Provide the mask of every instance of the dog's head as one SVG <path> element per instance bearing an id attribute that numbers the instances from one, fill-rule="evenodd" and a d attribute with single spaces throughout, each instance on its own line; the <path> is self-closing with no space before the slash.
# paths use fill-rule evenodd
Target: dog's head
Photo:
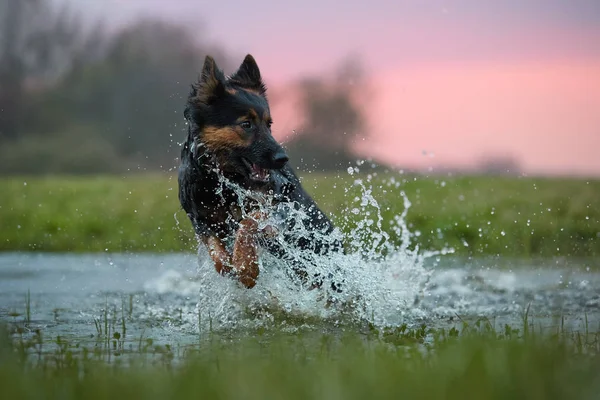
<path id="1" fill-rule="evenodd" d="M 238 70 L 227 78 L 218 67 L 212 57 L 207 56 L 199 80 L 192 87 L 184 114 L 190 126 L 190 132 L 195 143 L 203 147 L 211 154 L 215 156 L 221 170 L 232 178 L 249 186 L 257 186 L 269 182 L 270 171 L 283 168 L 289 159 L 280 144 L 273 137 L 271 131 L 272 120 L 266 94 L 266 89 L 256 62 L 251 55 L 247 55 Z"/>

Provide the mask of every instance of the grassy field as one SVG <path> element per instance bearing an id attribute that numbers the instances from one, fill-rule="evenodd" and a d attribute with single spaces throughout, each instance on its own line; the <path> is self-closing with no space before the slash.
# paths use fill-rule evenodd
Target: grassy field
<path id="1" fill-rule="evenodd" d="M 380 205 L 384 229 L 389 230 L 389 222 L 405 208 L 399 192 L 404 191 L 412 204 L 407 219 L 415 243 L 426 249 L 437 250 L 451 246 L 459 256 L 506 255 L 518 257 L 597 256 L 600 250 L 600 181 L 557 179 L 495 177 L 419 177 L 396 175 L 394 184 L 387 175 L 372 177 L 373 195 Z M 14 178 L 0 180 L 0 250 L 100 252 L 142 251 L 165 252 L 194 251 L 195 243 L 189 222 L 178 204 L 176 176 L 170 174 L 148 175 L 78 177 Z M 368 179 L 365 174 L 351 176 L 345 172 L 339 175 L 307 175 L 303 177 L 304 185 L 336 223 L 347 231 L 366 215 L 348 212 L 355 206 L 355 196 L 362 196 L 357 186 L 352 184 L 356 178 Z M 375 210 L 371 209 L 371 219 Z"/>
<path id="2" fill-rule="evenodd" d="M 393 331 L 334 335 L 306 331 L 289 334 L 274 332 L 232 340 L 210 335 L 196 345 L 177 349 L 166 346 L 153 346 L 151 341 L 145 340 L 128 352 L 117 345 L 118 338 L 111 338 L 93 348 L 80 348 L 77 343 L 55 338 L 53 348 L 37 333 L 24 340 L 23 330 L 12 329 L 10 337 L 5 326 L 0 326 L 0 384 L 5 399 L 112 399 L 116 398 L 165 399 L 173 398 L 282 399 L 355 399 L 378 398 L 470 399 L 596 399 L 600 389 L 599 335 L 586 332 L 565 333 L 558 329 L 553 333 L 539 333 L 524 326 L 521 330 L 508 327 L 498 334 L 486 321 L 474 325 L 457 330 L 431 332 L 423 327 L 412 330 L 401 328 Z"/>
<path id="3" fill-rule="evenodd" d="M 595 399 L 600 391 L 600 334 L 595 322 L 578 331 L 567 332 L 559 319 L 551 327 L 539 327 L 524 315 L 522 326 L 498 326 L 484 318 L 468 323 L 457 317 L 456 327 L 403 326 L 380 330 L 366 326 L 320 326 L 313 329 L 302 323 L 274 324 L 258 331 L 200 334 L 196 344 L 183 343 L 157 344 L 146 336 L 134 337 L 125 314 L 110 327 L 108 316 L 96 326 L 96 333 L 85 339 L 50 337 L 43 325 L 31 320 L 29 293 L 24 313 L 8 313 L 0 323 L 0 383 L 3 398 L 90 399 L 121 398 L 192 398 L 288 399 L 313 398 L 339 399 L 390 398 L 462 399 Z M 406 217 L 415 242 L 425 249 L 453 247 L 460 256 L 597 256 L 600 252 L 600 181 L 486 177 L 438 177 L 388 176 L 313 175 L 304 177 L 304 185 L 336 222 L 348 232 L 358 222 L 374 218 L 376 208 L 352 212 L 364 195 L 353 180 L 369 181 L 383 217 L 383 228 L 391 231 L 390 222 L 404 210 L 402 190 L 413 204 Z M 176 177 L 166 174 L 82 177 L 15 178 L 0 180 L 0 250 L 106 252 L 125 251 L 196 251 L 189 221 L 178 205 Z"/>

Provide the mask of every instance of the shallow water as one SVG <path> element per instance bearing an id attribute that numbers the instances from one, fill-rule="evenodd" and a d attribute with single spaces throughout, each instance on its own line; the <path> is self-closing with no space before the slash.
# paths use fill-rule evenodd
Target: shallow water
<path id="1" fill-rule="evenodd" d="M 345 191 L 346 209 L 333 232 L 325 234 L 305 227 L 302 222 L 307 210 L 289 208 L 284 204 L 272 204 L 268 195 L 259 195 L 258 205 L 270 219 L 258 222 L 260 227 L 274 227 L 274 238 L 310 275 L 317 274 L 325 278 L 322 289 L 306 290 L 294 274 L 289 274 L 289 263 L 264 253 L 260 258 L 260 275 L 256 286 L 249 291 L 235 281 L 218 275 L 203 246 L 194 254 L 78 254 L 0 253 L 0 320 L 26 322 L 27 333 L 39 329 L 46 337 L 74 339 L 79 343 L 94 342 L 118 332 L 122 342 L 142 344 L 148 337 L 155 343 L 181 346 L 195 343 L 212 333 L 233 338 L 273 328 L 293 333 L 304 330 L 334 332 L 346 329 L 356 329 L 427 325 L 431 327 L 460 328 L 464 321 L 487 316 L 496 329 L 509 325 L 523 325 L 523 314 L 536 330 L 545 329 L 600 330 L 600 275 L 597 260 L 539 260 L 534 263 L 504 258 L 462 259 L 452 256 L 452 248 L 429 251 L 411 247 L 413 235 L 405 222 L 411 204 L 393 178 L 387 184 L 405 201 L 403 213 L 383 222 L 378 201 L 373 197 L 369 174 L 366 181 L 357 178 Z M 322 256 L 290 246 L 285 237 L 344 241 L 351 249 L 344 254 L 336 253 Z M 257 196 L 223 179 L 222 184 L 237 192 L 243 213 L 245 199 Z M 342 285 L 342 293 L 331 290 L 331 282 Z M 359 171 L 356 167 L 348 170 L 350 176 Z M 343 219 L 350 214 L 359 218 Z"/>
<path id="2" fill-rule="evenodd" d="M 433 258 L 418 266 L 418 276 L 427 278 L 416 290 L 410 290 L 403 305 L 394 303 L 393 307 L 375 301 L 378 293 L 373 293 L 370 312 L 358 313 L 328 304 L 318 292 L 302 293 L 278 289 L 277 274 L 265 272 L 254 289 L 247 291 L 231 280 L 216 275 L 201 251 L 199 256 L 192 254 L 86 254 L 0 253 L 0 320 L 22 322 L 26 317 L 27 292 L 30 292 L 30 329 L 40 328 L 48 338 L 59 336 L 92 342 L 99 337 L 98 326 L 121 332 L 123 321 L 126 325 L 126 335 L 134 342 L 142 338 L 152 338 L 154 343 L 177 344 L 195 343 L 204 335 L 207 322 L 215 330 L 230 333 L 249 328 L 274 326 L 292 331 L 296 329 L 334 329 L 338 324 L 368 322 L 376 314 L 386 314 L 385 325 L 425 323 L 434 327 L 457 326 L 462 319 L 488 316 L 499 329 L 506 323 L 520 325 L 524 311 L 530 304 L 529 321 L 546 329 L 555 329 L 562 316 L 568 328 L 583 330 L 586 314 L 590 330 L 598 329 L 600 321 L 600 275 L 590 262 L 547 261 L 536 264 L 496 259 L 462 260 L 447 254 L 437 261 Z M 389 288 L 402 289 L 415 276 L 405 267 L 389 275 L 385 281 Z M 386 297 L 392 301 L 399 298 L 399 293 Z"/>

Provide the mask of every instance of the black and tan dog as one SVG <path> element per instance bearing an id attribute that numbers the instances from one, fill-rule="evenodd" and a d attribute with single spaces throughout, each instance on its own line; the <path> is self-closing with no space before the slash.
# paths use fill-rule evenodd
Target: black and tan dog
<path id="1" fill-rule="evenodd" d="M 199 239 L 206 245 L 218 273 L 233 276 L 248 288 L 254 287 L 259 274 L 258 261 L 258 247 L 262 246 L 289 264 L 289 269 L 302 278 L 310 287 L 318 287 L 322 282 L 319 277 L 312 277 L 311 282 L 300 261 L 290 256 L 289 249 L 294 248 L 322 254 L 332 251 L 342 251 L 342 244 L 337 240 L 327 238 L 334 228 L 331 222 L 302 187 L 289 162 L 283 147 L 273 138 L 271 131 L 272 120 L 264 84 L 257 64 L 251 55 L 247 55 L 238 70 L 227 78 L 209 55 L 206 58 L 199 81 L 192 85 L 184 115 L 188 123 L 188 135 L 181 152 L 181 164 L 179 170 L 179 199 L 191 222 Z M 257 203 L 239 201 L 239 194 L 227 181 L 252 192 L 272 193 L 271 198 L 302 211 L 303 218 L 284 218 L 284 246 L 259 230 L 259 222 L 268 216 L 258 210 Z M 303 229 L 299 230 L 297 224 L 304 224 Z M 292 234 L 293 230 L 304 234 Z"/>

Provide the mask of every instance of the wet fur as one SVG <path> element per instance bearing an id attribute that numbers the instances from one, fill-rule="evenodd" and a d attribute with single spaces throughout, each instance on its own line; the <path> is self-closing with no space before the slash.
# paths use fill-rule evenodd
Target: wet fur
<path id="1" fill-rule="evenodd" d="M 309 277 L 302 266 L 290 258 L 283 247 L 258 231 L 258 222 L 265 216 L 253 211 L 257 206 L 250 201 L 243 206 L 249 215 L 243 219 L 236 192 L 223 184 L 220 174 L 244 188 L 260 192 L 272 192 L 276 201 L 289 203 L 297 209 L 302 208 L 307 216 L 302 222 L 309 232 L 319 232 L 327 236 L 334 228 L 331 222 L 302 187 L 282 148 L 272 136 L 270 126 L 272 122 L 265 86 L 254 58 L 248 54 L 236 73 L 226 78 L 212 58 L 207 55 L 199 81 L 192 85 L 184 114 L 188 124 L 188 135 L 181 152 L 181 161 L 178 178 L 180 203 L 187 214 L 198 237 L 207 247 L 218 273 L 233 276 L 248 288 L 254 287 L 258 276 L 258 247 L 262 246 L 279 258 L 288 261 L 290 271 L 303 278 L 303 282 L 314 288 L 321 285 L 320 277 Z M 342 251 L 342 244 L 335 240 L 324 242 L 319 235 L 298 239 L 284 233 L 284 237 L 289 245 L 323 254 L 332 251 Z M 266 182 L 256 182 L 249 178 L 248 162 L 270 171 L 270 179 Z M 289 231 L 296 222 L 289 217 L 286 222 Z"/>

